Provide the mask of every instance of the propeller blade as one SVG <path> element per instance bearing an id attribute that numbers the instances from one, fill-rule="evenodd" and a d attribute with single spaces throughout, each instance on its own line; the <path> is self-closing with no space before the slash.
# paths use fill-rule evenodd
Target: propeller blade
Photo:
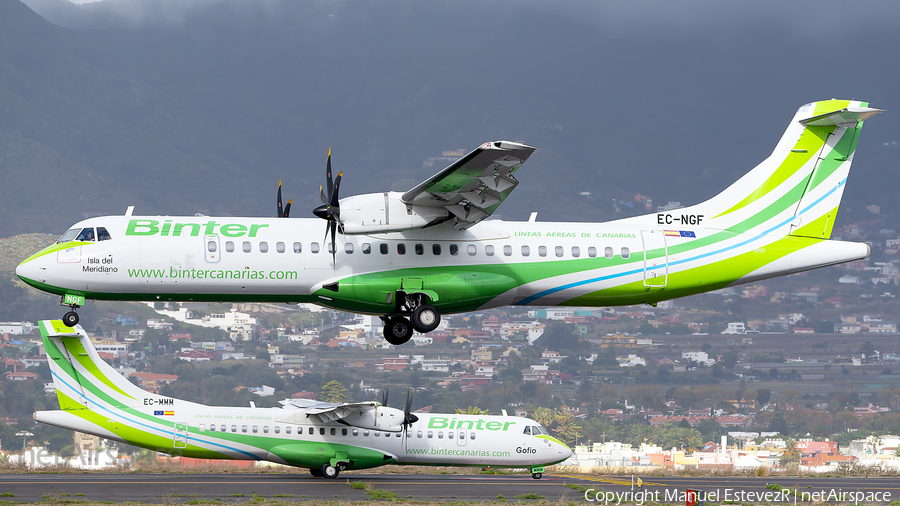
<path id="1" fill-rule="evenodd" d="M 337 225 L 336 221 L 333 219 L 329 221 L 329 226 L 332 240 L 331 241 L 331 250 L 333 258 L 333 262 L 336 261 L 336 231 Z"/>
<path id="2" fill-rule="evenodd" d="M 284 217 L 284 212 L 282 206 L 282 199 L 281 182 L 280 178 L 277 191 L 277 217 Z"/>
<path id="3" fill-rule="evenodd" d="M 320 184 L 320 199 L 322 203 L 322 204 L 327 205 L 329 202 L 329 200 L 325 194 L 323 187 Z"/>
<path id="4" fill-rule="evenodd" d="M 334 182 L 333 191 L 330 196 L 331 197 L 330 201 L 330 205 L 335 208 L 339 208 L 339 187 L 343 172 L 340 172 Z"/>
<path id="5" fill-rule="evenodd" d="M 383 407 L 388 405 L 389 387 L 389 382 L 388 385 L 382 392 L 382 403 Z"/>
<path id="6" fill-rule="evenodd" d="M 333 190 L 332 174 L 331 159 L 331 148 L 329 147 L 327 159 L 326 172 L 326 178 L 327 198 L 330 200 L 332 196 Z M 328 201 L 324 201 L 323 203 L 328 203 Z"/>
<path id="7" fill-rule="evenodd" d="M 290 209 L 292 204 L 292 200 L 293 199 L 289 200 L 287 204 L 284 208 L 283 218 L 288 218 L 289 216 Z"/>

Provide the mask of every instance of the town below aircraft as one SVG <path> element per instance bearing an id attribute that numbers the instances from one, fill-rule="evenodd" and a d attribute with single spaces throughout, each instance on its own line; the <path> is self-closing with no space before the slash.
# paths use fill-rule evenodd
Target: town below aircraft
<path id="1" fill-rule="evenodd" d="M 60 406 L 60 410 L 36 411 L 33 416 L 36 421 L 174 455 L 197 458 L 269 461 L 309 469 L 314 476 L 334 479 L 341 471 L 373 468 L 386 465 L 486 466 L 528 468 L 536 480 L 541 478 L 545 466 L 566 460 L 573 452 L 532 419 L 512 416 L 412 413 L 410 394 L 403 411 L 375 401 L 340 404 L 289 399 L 279 408 L 231 407 L 209 406 L 146 392 L 124 378 L 101 358 L 81 326 L 69 327 L 60 320 L 43 320 L 39 325 Z"/>
<path id="2" fill-rule="evenodd" d="M 76 223 L 53 244 L 28 258 L 15 271 L 26 284 L 61 297 L 61 304 L 72 308 L 62 320 L 71 326 L 78 322 L 77 308 L 87 300 L 236 301 L 312 303 L 339 310 L 380 316 L 384 322 L 384 338 L 393 345 L 408 342 L 414 330 L 426 334 L 439 326 L 441 316 L 512 305 L 592 307 L 647 304 L 864 258 L 871 252 L 866 244 L 830 239 L 863 122 L 881 111 L 856 100 L 828 100 L 806 104 L 797 110 L 771 155 L 719 194 L 694 206 L 601 223 L 551 222 L 487 220 L 518 185 L 517 171 L 536 149 L 514 141 L 487 142 L 405 193 L 385 192 L 338 198 L 342 173 L 332 179 L 330 150 L 326 167 L 326 186 L 320 190 L 322 204 L 312 212 L 325 222 L 325 241 L 316 219 L 287 219 L 291 202 L 282 209 L 279 183 L 277 218 L 135 216 L 131 207 L 124 216 L 95 217 Z"/>

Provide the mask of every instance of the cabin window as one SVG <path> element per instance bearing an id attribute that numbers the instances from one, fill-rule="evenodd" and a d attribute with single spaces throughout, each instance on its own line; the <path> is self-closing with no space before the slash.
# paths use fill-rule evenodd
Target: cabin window
<path id="1" fill-rule="evenodd" d="M 265 253 L 269 252 L 268 251 L 268 246 L 267 242 L 264 241 L 259 243 L 259 248 L 260 252 Z"/>
<path id="2" fill-rule="evenodd" d="M 597 248 L 592 246 L 588 248 L 588 256 L 591 258 L 595 258 L 597 255 Z"/>
<path id="3" fill-rule="evenodd" d="M 454 244 L 451 244 L 449 248 L 451 256 L 454 256 L 458 255 L 459 250 L 458 245 Z"/>
<path id="4" fill-rule="evenodd" d="M 468 255 L 473 256 L 475 256 L 477 252 L 477 249 L 475 245 L 471 244 L 467 246 L 467 251 Z"/>
<path id="5" fill-rule="evenodd" d="M 330 431 L 330 435 L 334 436 L 335 434 L 336 436 L 336 430 L 335 428 L 331 428 Z"/>
<path id="6" fill-rule="evenodd" d="M 208 251 L 211 252 L 216 252 L 217 248 L 217 246 L 216 241 L 208 241 L 207 246 Z"/>
<path id="7" fill-rule="evenodd" d="M 359 432 L 359 430 L 354 428 L 352 431 L 352 435 L 354 436 L 358 436 Z"/>
<path id="8" fill-rule="evenodd" d="M 423 255 L 424 253 L 424 245 L 422 244 L 415 244 L 414 248 L 416 256 L 417 255 Z"/>
<path id="9" fill-rule="evenodd" d="M 348 434 L 348 432 L 346 428 L 342 428 L 342 436 L 347 436 Z"/>
<path id="10" fill-rule="evenodd" d="M 109 233 L 105 227 L 97 227 L 97 235 L 98 241 L 103 241 L 112 239 Z"/>
<path id="11" fill-rule="evenodd" d="M 423 431 L 419 430 L 416 434 L 417 438 L 422 438 L 423 436 Z"/>
<path id="12" fill-rule="evenodd" d="M 433 437 L 433 433 L 432 431 L 428 431 L 427 434 L 427 438 L 432 439 Z"/>
<path id="13" fill-rule="evenodd" d="M 469 436 L 470 440 L 474 440 L 476 437 L 476 432 L 473 431 L 469 433 Z"/>
<path id="14" fill-rule="evenodd" d="M 246 425 L 242 425 L 241 428 L 242 433 L 247 433 L 248 431 L 248 426 Z"/>
<path id="15" fill-rule="evenodd" d="M 375 437 L 380 437 L 380 431 L 376 430 L 376 432 L 375 430 L 373 434 L 374 436 Z"/>
<path id="16" fill-rule="evenodd" d="M 284 242 L 277 242 L 276 245 L 276 251 L 279 253 L 284 253 L 286 248 Z"/>
<path id="17" fill-rule="evenodd" d="M 325 435 L 325 428 L 323 427 L 322 426 L 319 430 L 319 434 L 321 435 Z"/>
<path id="18" fill-rule="evenodd" d="M 274 426 L 274 432 L 275 434 L 279 434 L 281 430 L 280 426 Z"/>
<path id="19" fill-rule="evenodd" d="M 310 249 L 311 253 L 316 254 L 319 252 L 320 248 L 318 243 L 317 242 L 313 242 L 312 244 L 311 242 Z"/>
<path id="20" fill-rule="evenodd" d="M 548 256 L 547 255 L 547 247 L 545 246 L 539 246 L 538 251 L 539 256 L 544 257 Z"/>
<path id="21" fill-rule="evenodd" d="M 364 429 L 363 431 L 363 435 L 364 437 L 368 437 L 369 435 L 369 431 L 368 429 Z"/>
<path id="22" fill-rule="evenodd" d="M 404 243 L 398 243 L 397 248 L 397 253 L 401 255 L 404 255 L 406 252 L 406 247 Z"/>
<path id="23" fill-rule="evenodd" d="M 512 246 L 508 245 L 504 245 L 503 250 L 504 255 L 507 256 L 511 256 L 512 254 Z"/>
<path id="24" fill-rule="evenodd" d="M 627 247 L 622 247 L 621 250 L 621 254 L 622 258 L 626 259 L 630 257 L 630 249 Z"/>
<path id="25" fill-rule="evenodd" d="M 523 434 L 528 435 L 532 435 L 531 427 L 530 426 L 526 426 L 524 429 Z"/>
<path id="26" fill-rule="evenodd" d="M 334 245 L 332 242 L 328 242 L 327 245 L 327 250 L 329 254 L 333 254 L 334 252 Z"/>
<path id="27" fill-rule="evenodd" d="M 229 253 L 234 251 L 234 242 L 232 241 L 226 241 L 225 246 L 226 251 L 229 252 Z"/>
<path id="28" fill-rule="evenodd" d="M 614 255 L 614 251 L 612 247 L 605 247 L 604 250 L 604 256 L 609 259 L 612 259 Z"/>
<path id="29" fill-rule="evenodd" d="M 521 248 L 521 252 L 522 256 L 526 257 L 530 255 L 530 247 L 526 245 L 523 245 Z"/>
<path id="30" fill-rule="evenodd" d="M 313 435 L 314 433 L 314 429 L 313 427 L 309 427 L 308 432 L 309 435 Z"/>
<path id="31" fill-rule="evenodd" d="M 381 243 L 379 246 L 380 253 L 383 254 L 388 254 L 388 249 L 389 251 L 388 245 L 385 243 Z"/>
<path id="32" fill-rule="evenodd" d="M 454 439 L 454 432 L 450 431 L 448 431 L 448 439 Z"/>
<path id="33" fill-rule="evenodd" d="M 66 231 L 57 241 L 57 243 L 60 243 L 72 241 L 77 236 L 81 229 L 74 228 Z"/>
<path id="34" fill-rule="evenodd" d="M 251 243 L 247 241 L 244 241 L 242 244 L 242 251 L 246 253 L 252 252 L 251 251 Z"/>
<path id="35" fill-rule="evenodd" d="M 293 252 L 298 254 L 302 252 L 302 244 L 299 242 L 294 242 L 293 245 Z"/>
<path id="36" fill-rule="evenodd" d="M 494 254 L 494 246 L 490 245 L 486 245 L 485 248 L 485 254 L 488 256 L 493 256 Z"/>
<path id="37" fill-rule="evenodd" d="M 466 435 L 465 431 L 459 431 L 459 432 L 458 436 L 459 440 L 464 440 L 466 436 Z"/>
<path id="38" fill-rule="evenodd" d="M 438 439 L 443 439 L 444 435 L 443 431 L 438 431 L 437 434 Z"/>
<path id="39" fill-rule="evenodd" d="M 367 255 L 371 253 L 371 244 L 369 243 L 363 243 L 361 247 L 361 250 L 363 254 L 367 254 Z"/>
<path id="40" fill-rule="evenodd" d="M 438 244 L 433 244 L 432 249 L 432 251 L 433 255 L 438 256 L 442 255 L 441 254 L 441 246 Z"/>
<path id="41" fill-rule="evenodd" d="M 211 424 L 210 427 L 210 431 L 215 432 L 216 430 L 216 426 L 213 424 Z"/>
<path id="42" fill-rule="evenodd" d="M 398 433 L 395 433 L 395 437 L 398 438 L 400 438 L 402 436 L 400 432 L 396 432 Z M 385 436 L 388 437 L 389 437 L 389 433 L 388 435 Z"/>
<path id="43" fill-rule="evenodd" d="M 200 424 L 198 428 L 198 429 L 200 432 L 204 432 L 205 430 L 205 426 L 204 424 Z"/>
<path id="44" fill-rule="evenodd" d="M 253 434 L 258 433 L 258 426 L 254 425 L 253 427 L 252 425 L 252 432 L 255 433 Z"/>
<path id="45" fill-rule="evenodd" d="M 559 246 L 555 247 L 555 255 L 558 257 L 562 257 L 564 253 L 564 249 L 562 246 Z"/>
<path id="46" fill-rule="evenodd" d="M 413 433 L 407 430 L 406 432 L 407 438 L 411 438 L 413 437 Z"/>
<path id="47" fill-rule="evenodd" d="M 580 247 L 576 246 L 573 246 L 571 249 L 572 256 L 578 258 L 576 257 L 580 257 Z"/>
<path id="48" fill-rule="evenodd" d="M 231 431 L 232 433 L 236 433 L 237 431 L 237 427 L 236 425 L 232 425 L 231 427 Z"/>
<path id="49" fill-rule="evenodd" d="M 348 254 L 352 254 L 354 251 L 354 245 L 351 243 L 345 243 L 345 253 Z"/>
<path id="50" fill-rule="evenodd" d="M 265 434 L 269 433 L 269 427 L 267 426 L 263 426 L 263 433 L 265 433 Z"/>
<path id="51" fill-rule="evenodd" d="M 293 429 L 289 426 L 285 427 L 285 433 L 287 434 L 291 434 L 292 430 Z M 299 435 L 301 431 L 298 431 L 298 433 Z"/>

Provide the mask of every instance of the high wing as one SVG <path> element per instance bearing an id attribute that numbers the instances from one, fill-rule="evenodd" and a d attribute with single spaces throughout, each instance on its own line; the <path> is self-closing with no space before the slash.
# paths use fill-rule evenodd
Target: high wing
<path id="1" fill-rule="evenodd" d="M 509 195 L 519 183 L 513 174 L 528 158 L 536 148 L 520 143 L 507 141 L 496 141 L 483 144 L 462 158 L 402 195 L 401 200 L 408 205 L 431 207 L 444 207 L 455 219 L 454 228 L 465 229 L 490 216 Z"/>
<path id="2" fill-rule="evenodd" d="M 303 423 L 309 419 L 322 424 L 334 422 L 342 423 L 350 426 L 390 432 L 398 432 L 402 429 L 403 411 L 385 406 L 373 401 L 339 404 L 317 401 L 292 399 L 281 402 L 285 409 L 291 410 L 287 415 L 278 418 L 278 421 L 286 423 Z"/>

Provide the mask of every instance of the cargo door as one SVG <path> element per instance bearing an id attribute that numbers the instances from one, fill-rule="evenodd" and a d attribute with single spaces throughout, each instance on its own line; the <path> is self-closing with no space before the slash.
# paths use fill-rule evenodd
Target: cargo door
<path id="1" fill-rule="evenodd" d="M 653 289 L 660 289 L 665 287 L 667 283 L 668 267 L 668 257 L 667 244 L 663 230 L 641 230 L 641 236 L 644 255 L 643 268 L 643 283 L 645 287 Z"/>

